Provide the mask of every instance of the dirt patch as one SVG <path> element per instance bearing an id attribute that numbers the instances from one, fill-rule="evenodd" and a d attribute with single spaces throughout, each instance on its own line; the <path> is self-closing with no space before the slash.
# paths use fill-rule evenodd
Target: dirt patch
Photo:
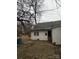
<path id="1" fill-rule="evenodd" d="M 45 41 L 46 42 L 42 41 L 32 41 L 31 40 L 32 44 L 28 43 L 29 44 L 24 44 L 17 47 L 17 59 L 60 59 L 61 57 L 60 58 L 61 54 L 61 50 L 60 47 L 56 46 L 54 46 L 51 44 Z"/>

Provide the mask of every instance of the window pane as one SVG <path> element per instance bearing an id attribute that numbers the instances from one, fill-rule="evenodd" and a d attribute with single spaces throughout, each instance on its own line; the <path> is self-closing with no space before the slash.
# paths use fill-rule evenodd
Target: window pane
<path id="1" fill-rule="evenodd" d="M 34 32 L 34 35 L 36 35 L 36 32 Z"/>
<path id="2" fill-rule="evenodd" d="M 39 36 L 39 32 L 37 32 L 37 36 Z"/>

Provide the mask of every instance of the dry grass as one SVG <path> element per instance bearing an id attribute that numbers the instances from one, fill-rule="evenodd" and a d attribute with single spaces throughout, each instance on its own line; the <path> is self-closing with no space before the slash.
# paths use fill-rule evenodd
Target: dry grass
<path id="1" fill-rule="evenodd" d="M 17 59 L 60 59 L 61 57 L 60 58 L 61 54 L 61 50 L 59 46 L 54 46 L 51 44 L 47 42 L 43 41 L 31 41 L 30 43 L 21 45 L 17 47 Z"/>
<path id="2" fill-rule="evenodd" d="M 23 40 L 31 40 L 31 37 L 28 35 L 20 35 L 20 38 Z"/>

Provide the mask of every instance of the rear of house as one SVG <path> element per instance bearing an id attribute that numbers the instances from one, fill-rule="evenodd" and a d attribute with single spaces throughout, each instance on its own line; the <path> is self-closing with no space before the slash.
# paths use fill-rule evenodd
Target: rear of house
<path id="1" fill-rule="evenodd" d="M 52 43 L 61 44 L 61 21 L 56 21 L 52 22 L 38 23 L 37 26 L 36 24 L 32 30 L 31 35 L 31 39 L 34 40 L 43 40 L 48 41 Z"/>
<path id="2" fill-rule="evenodd" d="M 32 33 L 31 31 L 31 36 L 32 40 L 48 40 L 47 33 L 47 31 L 33 31 Z"/>

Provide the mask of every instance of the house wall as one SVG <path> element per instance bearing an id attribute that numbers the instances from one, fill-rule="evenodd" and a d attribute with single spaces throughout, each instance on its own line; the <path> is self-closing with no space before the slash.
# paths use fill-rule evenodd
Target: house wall
<path id="1" fill-rule="evenodd" d="M 52 42 L 56 42 L 56 44 L 61 44 L 61 27 L 56 28 L 52 29 Z"/>
<path id="2" fill-rule="evenodd" d="M 48 40 L 48 35 L 46 35 L 44 34 L 49 32 L 46 31 L 37 31 L 35 32 L 39 32 L 39 36 L 35 36 L 33 31 L 32 33 L 31 31 L 31 39 L 34 40 L 38 40 L 36 39 L 43 40 Z"/>

